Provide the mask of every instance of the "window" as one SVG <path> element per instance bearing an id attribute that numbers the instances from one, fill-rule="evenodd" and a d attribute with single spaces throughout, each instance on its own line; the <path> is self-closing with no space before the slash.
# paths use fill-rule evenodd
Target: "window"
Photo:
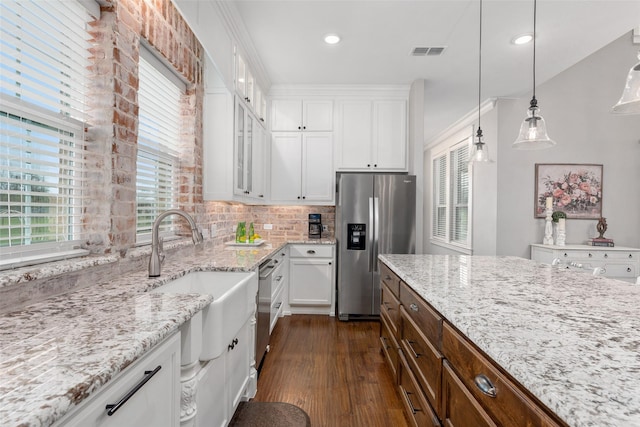
<path id="1" fill-rule="evenodd" d="M 185 92 L 185 85 L 146 48 L 141 48 L 139 68 L 139 89 L 138 93 L 139 113 L 137 168 L 137 235 L 139 241 L 149 240 L 154 219 L 163 211 L 177 207 L 178 188 L 179 152 L 181 114 L 181 99 Z M 171 223 L 168 219 L 162 224 L 161 232 L 166 233 L 171 231 Z"/>
<path id="2" fill-rule="evenodd" d="M 47 2 L 2 0 L 0 6 L 0 254 L 4 260 L 65 251 L 77 246 L 82 239 L 84 148 L 90 41 L 85 25 L 94 18 L 83 5 L 74 1 Z"/>
<path id="3" fill-rule="evenodd" d="M 471 138 L 466 138 L 454 145 L 438 151 L 436 155 L 432 157 L 432 180 L 433 184 L 432 195 L 432 240 L 461 247 L 471 249 L 469 200 L 470 188 L 470 181 L 468 165 L 470 150 L 470 144 Z"/>

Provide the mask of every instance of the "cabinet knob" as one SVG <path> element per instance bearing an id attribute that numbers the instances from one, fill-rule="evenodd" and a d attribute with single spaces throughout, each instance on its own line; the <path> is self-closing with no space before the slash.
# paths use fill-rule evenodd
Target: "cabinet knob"
<path id="1" fill-rule="evenodd" d="M 630 267 L 628 267 L 627 270 L 627 272 L 631 272 L 632 271 Z"/>
<path id="2" fill-rule="evenodd" d="M 377 167 L 377 164 L 374 164 L 374 167 Z"/>
<path id="3" fill-rule="evenodd" d="M 299 197 L 298 195 L 297 199 L 301 199 L 300 195 Z"/>
<path id="4" fill-rule="evenodd" d="M 367 167 L 371 167 L 371 165 L 369 164 L 367 164 Z"/>
<path id="5" fill-rule="evenodd" d="M 568 255 L 567 253 L 564 253 L 564 254 L 565 259 Z"/>
<path id="6" fill-rule="evenodd" d="M 299 129 L 297 130 L 301 130 L 301 126 L 296 127 Z"/>
<path id="7" fill-rule="evenodd" d="M 633 258 L 632 254 L 629 254 L 628 258 L 631 258 L 629 259 Z"/>
<path id="8" fill-rule="evenodd" d="M 303 126 L 303 130 L 306 130 L 306 126 Z"/>
<path id="9" fill-rule="evenodd" d="M 593 256 L 590 252 L 588 255 L 589 259 L 590 258 Z"/>
<path id="10" fill-rule="evenodd" d="M 332 265 L 332 262 L 329 262 L 328 265 Z"/>
<path id="11" fill-rule="evenodd" d="M 303 196 L 302 199 L 306 199 L 306 196 Z"/>

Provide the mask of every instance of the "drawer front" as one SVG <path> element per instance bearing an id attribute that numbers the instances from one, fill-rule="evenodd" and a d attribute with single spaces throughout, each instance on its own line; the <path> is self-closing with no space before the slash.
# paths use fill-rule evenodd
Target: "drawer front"
<path id="1" fill-rule="evenodd" d="M 637 277 L 640 273 L 637 269 L 637 266 L 633 264 L 617 264 L 605 263 L 602 267 L 604 271 L 603 272 L 604 275 L 610 277 L 621 277 L 630 278 Z"/>
<path id="2" fill-rule="evenodd" d="M 468 426 L 481 427 L 497 426 L 469 392 L 464 385 L 452 370 L 448 363 L 445 360 L 443 370 L 443 397 L 442 402 L 444 424 L 449 427 L 466 427 Z"/>
<path id="3" fill-rule="evenodd" d="M 381 282 L 385 284 L 389 288 L 396 298 L 399 298 L 399 294 L 400 284 L 401 281 L 396 274 L 391 271 L 385 264 L 379 262 L 380 274 L 380 278 Z"/>
<path id="4" fill-rule="evenodd" d="M 442 364 L 443 356 L 426 338 L 419 330 L 418 327 L 409 316 L 404 307 L 401 308 L 402 330 L 401 348 L 422 390 L 426 396 L 428 401 L 438 414 L 442 415 L 440 406 L 441 402 L 440 398 L 440 394 L 442 378 Z"/>
<path id="5" fill-rule="evenodd" d="M 321 258 L 329 258 L 333 257 L 333 245 L 290 245 L 289 251 L 291 257 L 298 257 Z"/>
<path id="6" fill-rule="evenodd" d="M 380 310 L 381 314 L 386 315 L 388 319 L 390 328 L 396 338 L 399 339 L 399 332 L 398 327 L 400 323 L 400 313 L 399 311 L 400 303 L 385 284 L 383 284 L 381 290 L 381 303 Z"/>
<path id="7" fill-rule="evenodd" d="M 615 251 L 609 250 L 602 248 L 604 249 L 582 250 L 573 250 L 559 251 L 557 256 L 561 259 L 574 260 L 590 260 L 603 261 L 610 260 L 623 261 L 621 260 L 629 261 L 636 264 L 640 258 L 640 254 L 638 252 L 624 251 Z"/>
<path id="8" fill-rule="evenodd" d="M 388 321 L 383 314 L 380 318 L 380 338 L 383 352 L 391 370 L 394 378 L 397 383 L 398 355 L 398 345 L 396 339 L 388 325 Z"/>
<path id="9" fill-rule="evenodd" d="M 405 410 L 413 426 L 418 427 L 437 426 L 441 426 L 440 421 L 433 410 L 427 402 L 418 385 L 416 380 L 408 366 L 403 354 L 399 352 L 400 363 L 399 368 L 400 372 L 399 379 L 399 389 Z"/>
<path id="10" fill-rule="evenodd" d="M 525 395 L 516 385 L 496 368 L 492 362 L 478 351 L 463 337 L 445 322 L 443 329 L 443 336 L 442 347 L 444 356 L 454 368 L 460 379 L 470 393 L 500 425 L 527 426 L 531 427 L 555 425 L 532 400 Z M 487 379 L 494 388 L 494 395 L 490 396 L 482 392 L 475 381 L 483 378 Z"/>
<path id="11" fill-rule="evenodd" d="M 440 348 L 442 332 L 442 318 L 421 299 L 408 285 L 402 282 L 400 292 L 400 301 L 411 318 L 417 326 L 417 329 L 421 331 L 424 335 L 436 348 Z"/>

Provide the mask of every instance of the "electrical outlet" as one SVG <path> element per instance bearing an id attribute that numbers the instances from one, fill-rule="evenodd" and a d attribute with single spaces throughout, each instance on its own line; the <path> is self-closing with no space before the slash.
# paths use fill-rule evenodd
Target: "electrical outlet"
<path id="1" fill-rule="evenodd" d="M 328 232 L 328 225 L 324 224 L 322 226 L 322 231 L 324 232 Z"/>
<path id="2" fill-rule="evenodd" d="M 266 230 L 271 230 L 273 229 L 273 225 L 271 224 L 264 224 L 263 228 Z"/>

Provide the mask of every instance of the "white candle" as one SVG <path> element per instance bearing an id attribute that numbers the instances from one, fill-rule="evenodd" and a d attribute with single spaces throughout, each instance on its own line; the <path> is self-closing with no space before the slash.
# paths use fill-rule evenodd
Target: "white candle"
<path id="1" fill-rule="evenodd" d="M 546 200 L 546 209 L 552 209 L 553 199 L 552 197 L 547 197 Z"/>
<path id="2" fill-rule="evenodd" d="M 560 231 L 564 231 L 565 229 L 565 218 L 559 218 L 558 221 L 558 230 Z"/>

